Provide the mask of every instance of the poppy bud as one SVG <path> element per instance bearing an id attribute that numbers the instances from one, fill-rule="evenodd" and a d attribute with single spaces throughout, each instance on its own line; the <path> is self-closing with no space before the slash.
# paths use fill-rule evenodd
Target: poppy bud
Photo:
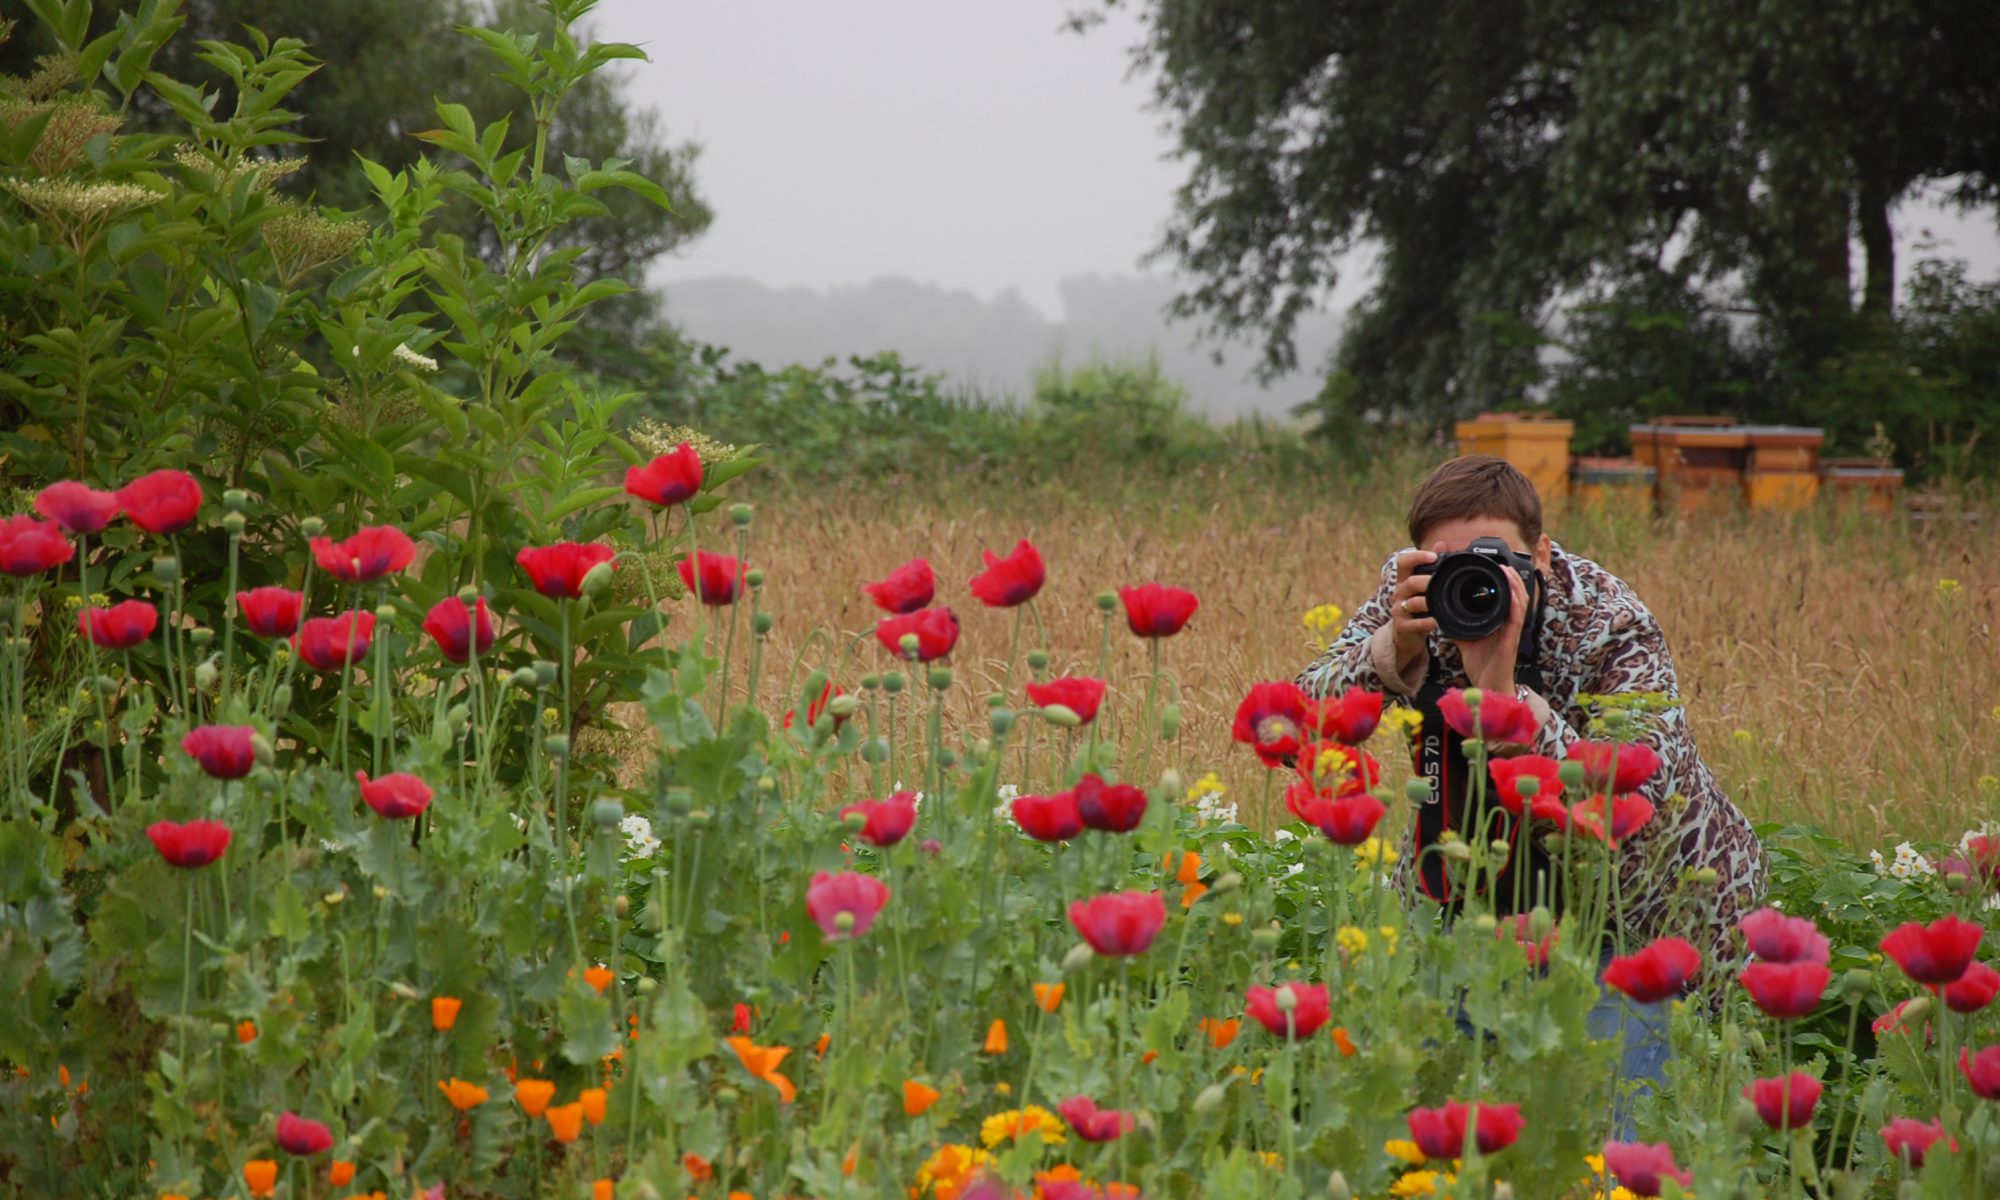
<path id="1" fill-rule="evenodd" d="M 812 745 L 817 746 L 823 744 L 831 738 L 836 726 L 836 718 L 829 712 L 823 712 L 810 724 L 810 730 L 812 734 Z"/>
<path id="2" fill-rule="evenodd" d="M 1210 889 L 1210 894 L 1218 896 L 1228 894 L 1240 888 L 1244 882 L 1243 877 L 1240 873 L 1231 871 L 1225 873 L 1218 877 Z"/>
<path id="3" fill-rule="evenodd" d="M 1462 841 L 1453 841 L 1442 844 L 1439 848 L 1439 853 L 1444 857 L 1456 862 L 1469 862 L 1472 856 L 1471 848 Z"/>
<path id="4" fill-rule="evenodd" d="M 1096 595 L 1095 602 L 1098 609 L 1107 614 L 1114 611 L 1118 605 L 1118 598 L 1115 592 L 1109 591 L 1103 591 Z"/>
<path id="5" fill-rule="evenodd" d="M 546 688 L 554 685 L 558 679 L 558 669 L 555 663 L 545 660 L 537 660 L 531 665 L 537 686 Z"/>
<path id="6" fill-rule="evenodd" d="M 1558 777 L 1567 788 L 1575 789 L 1583 785 L 1586 778 L 1586 770 L 1583 763 L 1575 759 L 1565 759 L 1558 768 Z"/>
<path id="7" fill-rule="evenodd" d="M 771 612 L 757 612 L 752 619 L 753 633 L 758 636 L 766 636 L 773 630 L 775 619 Z"/>
<path id="8" fill-rule="evenodd" d="M 324 533 L 325 527 L 324 521 L 316 516 L 308 516 L 300 520 L 300 532 L 307 538 L 317 537 Z"/>
<path id="9" fill-rule="evenodd" d="M 524 690 L 533 690 L 537 685 L 537 677 L 535 671 L 529 667 L 521 667 L 512 672 L 509 678 L 510 682 Z"/>
<path id="10" fill-rule="evenodd" d="M 905 633 L 898 640 L 898 645 L 902 655 L 913 658 L 918 655 L 920 647 L 920 637 L 915 633 Z"/>
<path id="11" fill-rule="evenodd" d="M 857 711 L 859 704 L 858 698 L 849 694 L 843 694 L 835 697 L 827 704 L 826 711 L 839 719 L 850 716 Z"/>
<path id="12" fill-rule="evenodd" d="M 691 826 L 702 827 L 710 823 L 713 815 L 706 809 L 694 809 L 687 813 L 686 820 Z"/>
<path id="13" fill-rule="evenodd" d="M 991 755 L 992 749 L 992 739 L 979 739 L 973 746 L 974 759 L 983 761 Z"/>
<path id="14" fill-rule="evenodd" d="M 468 585 L 458 590 L 456 594 L 458 600 L 468 608 L 475 608 L 479 597 L 479 590 L 474 585 Z"/>
<path id="15" fill-rule="evenodd" d="M 592 820 L 601 829 L 615 828 L 624 816 L 624 805 L 616 798 L 601 798 L 593 802 L 591 809 Z"/>
<path id="16" fill-rule="evenodd" d="M 738 503 L 731 506 L 728 511 L 729 519 L 739 528 L 744 528 L 750 525 L 754 514 L 752 506 L 746 503 Z"/>
<path id="17" fill-rule="evenodd" d="M 1873 985 L 1873 974 L 1864 968 L 1853 968 L 1843 974 L 1842 981 L 1842 988 L 1848 996 L 1857 998 L 1868 994 Z"/>
<path id="18" fill-rule="evenodd" d="M 275 753 L 273 746 L 261 733 L 253 733 L 250 742 L 254 761 L 261 765 L 268 766 L 274 761 Z"/>
<path id="19" fill-rule="evenodd" d="M 1158 785 L 1160 792 L 1170 799 L 1181 795 L 1183 791 L 1183 780 L 1178 770 L 1172 767 L 1167 767 L 1162 771 Z"/>
<path id="20" fill-rule="evenodd" d="M 629 915 L 631 905 L 629 896 L 621 894 L 615 898 L 613 906 L 615 916 L 619 919 L 626 919 Z"/>
<path id="21" fill-rule="evenodd" d="M 1038 710 L 1040 716 L 1049 723 L 1061 728 L 1077 728 L 1081 723 L 1081 719 L 1075 711 L 1067 706 L 1058 704 L 1050 704 Z"/>
<path id="22" fill-rule="evenodd" d="M 195 686 L 198 691 L 205 692 L 215 689 L 220 673 L 213 663 L 203 662 L 197 666 L 194 675 Z"/>
<path id="23" fill-rule="evenodd" d="M 1732 1055 L 1740 1050 L 1742 1042 L 1741 1028 L 1732 1024 L 1724 1027 L 1721 1038 L 1722 1049 L 1725 1055 Z"/>
<path id="24" fill-rule="evenodd" d="M 1329 1174 L 1325 1188 L 1326 1200 L 1352 1200 L 1352 1191 L 1343 1173 L 1337 1169 Z"/>
<path id="25" fill-rule="evenodd" d="M 1745 1135 L 1754 1135 L 1765 1128 L 1765 1124 L 1754 1103 L 1746 1097 L 1738 1097 L 1732 1107 L 1732 1123 L 1738 1132 Z"/>
<path id="26" fill-rule="evenodd" d="M 929 670 L 928 681 L 929 685 L 933 690 L 942 691 L 948 689 L 953 683 L 953 672 L 949 667 L 935 666 Z"/>
<path id="27" fill-rule="evenodd" d="M 756 786 L 760 792 L 769 793 L 775 792 L 777 788 L 777 780 L 772 775 L 764 775 L 759 778 Z"/>
<path id="28" fill-rule="evenodd" d="M 280 684 L 273 692 L 274 711 L 280 713 L 288 711 L 292 697 L 292 689 L 290 684 Z"/>
<path id="29" fill-rule="evenodd" d="M 1487 912 L 1481 912 L 1474 918 L 1473 927 L 1476 932 L 1482 935 L 1488 935 L 1496 933 L 1498 928 L 1498 921 L 1494 914 Z"/>
<path id="30" fill-rule="evenodd" d="M 635 985 L 635 990 L 641 994 L 650 994 L 658 988 L 658 982 L 653 977 L 642 975 Z"/>
<path id="31" fill-rule="evenodd" d="M 465 704 L 453 705 L 447 712 L 446 717 L 447 726 L 454 736 L 461 735 L 468 726 L 470 718 L 470 710 Z"/>
<path id="32" fill-rule="evenodd" d="M 861 756 L 864 761 L 872 765 L 879 765 L 887 761 L 888 755 L 888 746 L 885 740 L 879 737 L 874 737 L 863 743 L 861 750 Z"/>
<path id="33" fill-rule="evenodd" d="M 765 581 L 765 573 L 760 567 L 746 571 L 745 576 L 745 582 L 752 589 L 759 589 Z"/>
<path id="34" fill-rule="evenodd" d="M 198 650 L 206 649 L 213 642 L 214 630 L 204 627 L 197 627 L 188 634 L 191 645 Z"/>
<path id="35" fill-rule="evenodd" d="M 1253 931 L 1251 938 L 1254 944 L 1261 949 L 1270 949 L 1276 945 L 1281 935 L 1280 930 L 1271 926 L 1264 926 Z"/>
<path id="36" fill-rule="evenodd" d="M 1505 857 L 1509 852 L 1512 846 L 1504 839 L 1495 838 L 1489 845 L 1489 849 L 1493 854 Z"/>
<path id="37" fill-rule="evenodd" d="M 1550 909 L 1544 905 L 1537 905 L 1530 912 L 1528 920 L 1528 931 L 1531 937 L 1538 942 L 1546 938 L 1555 926 L 1555 919 Z"/>
<path id="38" fill-rule="evenodd" d="M 841 823 L 850 830 L 858 832 L 867 825 L 867 814 L 858 809 L 848 809 Z"/>
<path id="39" fill-rule="evenodd" d="M 1431 783 L 1428 779 L 1420 776 L 1413 776 L 1405 782 L 1405 794 L 1410 803 L 1420 805 L 1429 803 L 1433 794 Z"/>
<path id="40" fill-rule="evenodd" d="M 1505 1181 L 1496 1181 L 1493 1193 L 1493 1200 L 1515 1200 L 1515 1193 L 1510 1184 Z"/>
<path id="41" fill-rule="evenodd" d="M 633 1200 L 662 1200 L 659 1190 L 649 1181 L 641 1180 L 634 1187 L 632 1193 Z"/>
<path id="42" fill-rule="evenodd" d="M 1530 800 L 1539 795 L 1540 787 L 1540 780 L 1532 775 L 1524 773 L 1515 778 L 1514 783 L 1516 793 L 1525 800 Z"/>
<path id="43" fill-rule="evenodd" d="M 229 537 L 240 537 L 244 533 L 247 523 L 246 519 L 241 513 L 231 512 L 222 517 L 221 525 Z"/>
<path id="44" fill-rule="evenodd" d="M 224 491 L 223 498 L 226 511 L 233 514 L 240 514 L 246 509 L 248 501 L 247 493 L 241 489 L 231 488 Z"/>
<path id="45" fill-rule="evenodd" d="M 1767 1052 L 1767 1041 L 1761 1032 L 1753 1029 L 1746 1031 L 1746 1043 L 1755 1054 L 1761 1056 Z"/>
<path id="46" fill-rule="evenodd" d="M 1222 1084 L 1213 1084 L 1206 1087 L 1199 1092 L 1193 1102 L 1193 1112 L 1199 1116 L 1206 1116 L 1219 1107 L 1226 1097 L 1226 1086 Z"/>
<path id="47" fill-rule="evenodd" d="M 940 767 L 945 770 L 951 769 L 957 762 L 957 755 L 953 750 L 947 747 L 941 747 L 937 754 L 937 760 Z"/>
<path id="48" fill-rule="evenodd" d="M 1564 842 L 1564 838 L 1562 834 L 1554 832 L 1542 834 L 1540 841 L 1544 850 L 1552 854 L 1561 854 Z"/>
<path id="49" fill-rule="evenodd" d="M 862 675 L 859 681 L 859 686 L 865 691 L 871 691 L 883 685 L 881 677 L 872 673 Z"/>
<path id="50" fill-rule="evenodd" d="M 1273 995 L 1273 1001 L 1275 1006 L 1280 1013 L 1290 1014 L 1296 1010 L 1298 1003 L 1298 997 L 1296 991 L 1287 983 L 1277 988 Z"/>
<path id="51" fill-rule="evenodd" d="M 902 674 L 896 671 L 887 671 L 882 678 L 883 690 L 892 696 L 901 692 L 905 685 L 905 680 Z"/>
<path id="52" fill-rule="evenodd" d="M 718 1102 L 725 1105 L 733 1104 L 741 1099 L 741 1092 L 734 1087 L 726 1085 L 716 1090 L 715 1097 Z"/>
<path id="53" fill-rule="evenodd" d="M 1079 943 L 1066 954 L 1060 966 L 1064 974 L 1074 973 L 1088 965 L 1095 958 L 1095 950 L 1087 943 Z"/>
<path id="54" fill-rule="evenodd" d="M 1049 666 L 1050 656 L 1046 650 L 1037 649 L 1029 651 L 1026 657 L 1026 661 L 1031 670 L 1039 672 L 1045 670 Z"/>
<path id="55" fill-rule="evenodd" d="M 559 761 L 566 760 L 570 751 L 570 740 L 566 735 L 554 734 L 544 738 L 544 749 L 548 756 Z"/>
<path id="56" fill-rule="evenodd" d="M 994 737 L 1004 737 L 1010 732 L 1015 719 L 1014 713 L 1010 710 L 996 707 L 989 712 L 989 727 Z"/>
<path id="57" fill-rule="evenodd" d="M 1913 1022 L 1920 1021 L 1927 1013 L 1931 1005 L 1931 999 L 1929 995 L 1919 995 L 1906 1003 L 1902 1009 L 1902 1020 L 1908 1027 Z"/>

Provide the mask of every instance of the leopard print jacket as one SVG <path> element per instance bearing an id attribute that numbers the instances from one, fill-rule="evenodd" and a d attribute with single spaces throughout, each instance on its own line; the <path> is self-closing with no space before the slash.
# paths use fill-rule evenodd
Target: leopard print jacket
<path id="1" fill-rule="evenodd" d="M 1569 745 L 1583 737 L 1589 715 L 1579 698 L 1624 693 L 1662 693 L 1675 704 L 1646 718 L 1641 740 L 1659 755 L 1662 766 L 1640 791 L 1655 807 L 1656 818 L 1622 845 L 1619 866 L 1627 940 L 1681 935 L 1703 950 L 1705 962 L 1718 969 L 1741 955 L 1733 936 L 1736 921 L 1755 906 L 1767 885 L 1767 865 L 1762 845 L 1747 819 L 1725 795 L 1698 754 L 1680 699 L 1672 658 L 1658 622 L 1629 586 L 1594 562 L 1553 547 L 1537 661 L 1546 694 L 1525 696 L 1542 719 L 1536 743 L 1521 750 L 1562 759 Z M 1297 682 L 1310 696 L 1332 695 L 1357 686 L 1386 692 L 1406 702 L 1424 682 L 1433 655 L 1448 682 L 1468 683 L 1456 646 L 1432 633 L 1425 656 L 1412 665 L 1395 663 L 1390 606 L 1397 556 L 1392 554 L 1382 568 L 1379 587 L 1325 652 L 1298 675 Z M 1408 894 L 1412 881 L 1408 829 L 1394 882 Z M 1711 867 L 1718 878 L 1712 886 L 1695 883 L 1690 873 Z"/>

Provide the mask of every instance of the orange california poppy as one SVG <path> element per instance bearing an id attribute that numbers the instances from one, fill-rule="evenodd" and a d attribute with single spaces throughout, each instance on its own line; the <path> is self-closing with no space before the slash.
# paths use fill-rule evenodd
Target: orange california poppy
<path id="1" fill-rule="evenodd" d="M 902 1086 L 904 1110 L 907 1116 L 914 1117 L 922 1115 L 938 1100 L 941 1094 L 938 1090 L 916 1080 L 910 1079 L 904 1081 Z"/>
<path id="2" fill-rule="evenodd" d="M 328 1183 L 334 1187 L 343 1187 L 351 1182 L 356 1172 L 356 1166 L 352 1161 L 336 1160 L 330 1164 L 328 1174 Z"/>
<path id="3" fill-rule="evenodd" d="M 59 1082 L 62 1088 L 67 1089 L 71 1083 L 71 1075 L 69 1070 L 66 1065 L 59 1064 L 58 1071 Z"/>
<path id="4" fill-rule="evenodd" d="M 1192 885 L 1198 883 L 1203 861 L 1198 853 L 1188 852 L 1183 854 L 1179 868 L 1174 877 L 1176 881 L 1184 885 Z M 1163 868 L 1172 862 L 1173 852 L 1169 851 L 1163 859 Z"/>
<path id="5" fill-rule="evenodd" d="M 438 1086 L 451 1104 L 462 1113 L 485 1103 L 490 1096 L 485 1088 L 454 1077 L 447 1081 L 441 1081 Z"/>
<path id="6" fill-rule="evenodd" d="M 726 1041 L 748 1072 L 777 1089 L 782 1102 L 791 1103 L 797 1090 L 793 1083 L 776 1069 L 790 1052 L 788 1047 L 775 1046 L 765 1047 L 756 1045 L 747 1037 L 733 1034 Z"/>
<path id="7" fill-rule="evenodd" d="M 1058 1009 L 1065 995 L 1066 986 L 1063 982 L 1049 983 L 1036 982 L 1031 986 L 1037 1006 L 1045 1012 L 1052 1013 Z"/>
<path id="8" fill-rule="evenodd" d="M 1234 1041 L 1241 1028 L 1241 1021 L 1237 1018 L 1220 1019 L 1212 1018 L 1202 1018 L 1199 1023 L 1199 1027 L 1207 1036 L 1212 1046 L 1217 1050 L 1225 1049 Z"/>
<path id="9" fill-rule="evenodd" d="M 851 1177 L 855 1172 L 858 1162 L 858 1153 L 860 1143 L 857 1139 L 850 1147 L 843 1159 L 841 1165 L 841 1169 L 843 1176 Z"/>
<path id="10" fill-rule="evenodd" d="M 1003 1019 L 995 1019 L 989 1027 L 982 1048 L 984 1053 L 992 1055 L 1004 1055 L 1008 1048 L 1008 1033 Z"/>
<path id="11" fill-rule="evenodd" d="M 592 1182 L 592 1200 L 613 1200 L 615 1190 L 613 1181 L 607 1178 L 603 1178 Z"/>
<path id="12" fill-rule="evenodd" d="M 515 1081 L 515 1098 L 524 1112 L 531 1118 L 541 1116 L 550 1104 L 555 1092 L 555 1084 L 547 1080 L 525 1078 Z"/>
<path id="13" fill-rule="evenodd" d="M 564 1105 L 548 1107 L 544 1114 L 556 1141 L 566 1144 L 575 1142 L 581 1135 L 583 1120 L 583 1107 L 580 1101 Z"/>
<path id="14" fill-rule="evenodd" d="M 1352 1056 L 1358 1051 L 1344 1028 L 1339 1026 L 1333 1026 L 1331 1036 L 1343 1057 Z"/>
<path id="15" fill-rule="evenodd" d="M 441 995 L 431 998 L 431 1011 L 434 1029 L 441 1032 L 452 1030 L 463 1004 L 459 998 Z"/>
<path id="16" fill-rule="evenodd" d="M 826 1032 L 822 1032 L 815 1044 L 815 1053 L 817 1057 L 823 1057 L 830 1044 L 830 1034 Z"/>
<path id="17" fill-rule="evenodd" d="M 601 964 L 587 968 L 584 972 L 584 977 L 587 983 L 598 993 L 603 993 L 615 979 L 615 972 Z"/>
<path id="18" fill-rule="evenodd" d="M 579 1102 L 582 1106 L 584 1118 L 592 1125 L 601 1125 L 605 1119 L 608 1095 L 604 1088 L 586 1088 L 579 1093 Z"/>
<path id="19" fill-rule="evenodd" d="M 247 1044 L 254 1041 L 258 1035 L 258 1030 L 254 1021 L 246 1019 L 239 1022 L 236 1027 L 236 1036 L 239 1044 Z"/>
<path id="20" fill-rule="evenodd" d="M 1184 909 L 1189 909 L 1203 897 L 1209 889 L 1207 884 L 1196 881 L 1186 885 L 1183 889 L 1180 902 L 1180 906 Z"/>
<path id="21" fill-rule="evenodd" d="M 253 1197 L 269 1197 L 274 1194 L 278 1173 L 278 1165 L 274 1160 L 254 1159 L 244 1163 L 242 1171 L 246 1186 Z"/>
<path id="22" fill-rule="evenodd" d="M 1150 1049 L 1143 1052 L 1141 1059 L 1142 1064 L 1150 1064 L 1158 1058 L 1159 1051 Z"/>
<path id="23" fill-rule="evenodd" d="M 704 1182 L 712 1178 L 714 1174 L 712 1164 L 701 1156 L 692 1152 L 684 1153 L 681 1161 L 684 1171 L 697 1183 Z"/>

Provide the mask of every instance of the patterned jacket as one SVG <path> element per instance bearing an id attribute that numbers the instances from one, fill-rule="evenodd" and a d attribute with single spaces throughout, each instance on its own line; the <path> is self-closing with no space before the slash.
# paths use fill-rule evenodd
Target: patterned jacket
<path id="1" fill-rule="evenodd" d="M 1735 922 L 1755 905 L 1765 888 L 1767 870 L 1763 848 L 1748 820 L 1723 793 L 1699 755 L 1679 704 L 1647 717 L 1640 739 L 1659 755 L 1661 767 L 1640 791 L 1656 808 L 1654 821 L 1622 844 L 1619 867 L 1628 939 L 1646 940 L 1667 934 L 1688 937 L 1713 965 L 1730 960 Z M 1594 562 L 1553 547 L 1537 659 L 1546 694 L 1521 689 L 1541 720 L 1536 743 L 1519 750 L 1562 759 L 1569 745 L 1582 738 L 1590 715 L 1579 698 L 1624 693 L 1661 693 L 1676 703 L 1680 697 L 1672 659 L 1658 622 L 1629 586 Z M 1380 690 L 1407 701 L 1422 685 L 1434 657 L 1446 679 L 1463 687 L 1467 682 L 1456 646 L 1432 633 L 1425 655 L 1412 664 L 1396 663 L 1390 611 L 1397 556 L 1392 554 L 1382 569 L 1380 585 L 1325 653 L 1300 673 L 1297 682 L 1309 695 L 1324 696 L 1357 686 Z M 1711 867 L 1719 878 L 1713 888 L 1692 885 L 1687 873 Z M 1407 832 L 1396 882 L 1408 889 L 1409 836 Z"/>

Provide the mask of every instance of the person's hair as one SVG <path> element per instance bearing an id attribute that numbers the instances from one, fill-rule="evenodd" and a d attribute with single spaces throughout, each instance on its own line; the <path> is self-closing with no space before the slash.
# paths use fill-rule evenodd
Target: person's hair
<path id="1" fill-rule="evenodd" d="M 1432 471 L 1419 487 L 1408 510 L 1407 525 L 1412 545 L 1423 548 L 1425 535 L 1443 522 L 1483 517 L 1513 521 L 1531 550 L 1542 534 L 1542 504 L 1530 480 L 1507 461 L 1488 455 L 1469 455 L 1444 462 Z"/>

